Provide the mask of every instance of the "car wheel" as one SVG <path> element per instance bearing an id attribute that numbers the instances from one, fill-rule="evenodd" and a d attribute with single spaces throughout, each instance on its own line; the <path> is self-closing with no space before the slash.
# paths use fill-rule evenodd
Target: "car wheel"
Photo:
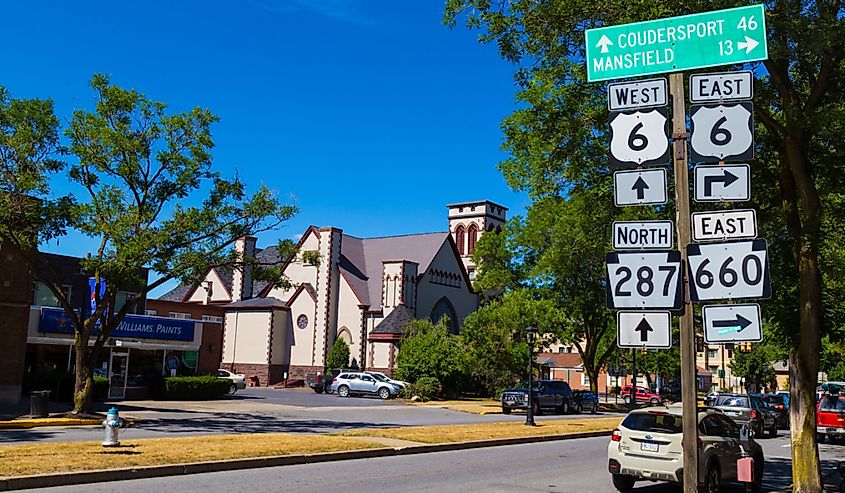
<path id="1" fill-rule="evenodd" d="M 338 388 L 338 395 L 342 397 L 349 397 L 350 393 L 348 386 L 344 385 L 343 385 Z"/>
<path id="2" fill-rule="evenodd" d="M 632 490 L 634 486 L 636 481 L 634 477 L 625 475 L 617 474 L 612 474 L 612 481 L 615 488 L 620 492 L 628 492 Z"/>
<path id="3" fill-rule="evenodd" d="M 570 404 L 568 401 L 564 401 L 561 407 L 562 413 L 563 414 L 569 414 L 571 411 Z"/>
<path id="4" fill-rule="evenodd" d="M 511 414 L 511 408 L 506 407 L 502 407 L 502 413 L 506 415 Z"/>
<path id="5" fill-rule="evenodd" d="M 542 408 L 538 402 L 534 402 L 532 405 L 533 415 L 536 416 L 540 416 L 542 412 Z"/>
<path id="6" fill-rule="evenodd" d="M 630 395 L 625 395 L 623 399 L 626 405 L 631 403 L 631 399 Z"/>
<path id="7" fill-rule="evenodd" d="M 776 423 L 772 425 L 772 426 L 769 430 L 769 436 L 773 438 L 777 437 L 777 434 L 778 428 Z"/>
<path id="8" fill-rule="evenodd" d="M 655 398 L 651 398 L 650 400 L 650 404 L 655 405 L 659 404 L 659 399 Z"/>
<path id="9" fill-rule="evenodd" d="M 598 409 L 598 405 L 596 404 L 594 404 L 591 410 L 591 414 L 597 414 Z"/>
<path id="10" fill-rule="evenodd" d="M 826 441 L 826 435 L 824 434 L 817 434 L 817 442 L 820 444 L 824 444 Z"/>
<path id="11" fill-rule="evenodd" d="M 237 390 L 237 388 L 236 384 L 233 383 L 230 385 L 229 394 L 235 394 Z"/>
<path id="12" fill-rule="evenodd" d="M 721 489 L 721 474 L 719 468 L 716 464 L 710 464 L 705 475 L 704 482 L 704 487 L 703 491 L 707 493 L 720 493 Z"/>
<path id="13" fill-rule="evenodd" d="M 577 404 L 576 404 L 574 412 L 576 413 L 574 414 L 582 414 L 583 410 L 583 407 L 581 403 Z"/>
<path id="14" fill-rule="evenodd" d="M 320 386 L 316 386 L 312 389 L 318 394 L 322 394 L 323 392 L 323 388 Z"/>
<path id="15" fill-rule="evenodd" d="M 390 390 L 385 387 L 383 387 L 378 390 L 378 394 L 379 396 L 382 400 L 386 400 L 390 398 Z"/>
<path id="16" fill-rule="evenodd" d="M 754 473 L 753 481 L 751 485 L 751 488 L 753 492 L 757 493 L 761 491 L 762 485 L 765 469 L 765 461 L 763 455 L 760 453 L 758 453 L 753 456 L 754 462 Z"/>

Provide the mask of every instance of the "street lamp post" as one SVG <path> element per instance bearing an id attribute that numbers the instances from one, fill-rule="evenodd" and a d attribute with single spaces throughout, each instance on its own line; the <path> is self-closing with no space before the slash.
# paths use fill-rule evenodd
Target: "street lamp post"
<path id="1" fill-rule="evenodd" d="M 525 328 L 528 345 L 529 357 L 528 373 L 527 406 L 527 411 L 525 425 L 528 426 L 535 426 L 533 411 L 533 347 L 537 334 L 537 327 L 529 326 Z"/>

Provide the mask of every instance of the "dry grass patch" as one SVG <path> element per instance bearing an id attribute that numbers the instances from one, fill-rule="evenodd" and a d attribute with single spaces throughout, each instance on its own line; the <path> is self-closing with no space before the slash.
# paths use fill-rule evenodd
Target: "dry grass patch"
<path id="1" fill-rule="evenodd" d="M 546 420 L 540 421 L 533 427 L 526 426 L 521 422 L 491 423 L 460 425 L 432 426 L 377 429 L 371 429 L 338 433 L 337 436 L 382 437 L 431 444 L 504 438 L 511 438 L 567 434 L 597 431 L 610 431 L 620 423 L 621 417 L 606 418 Z"/>
<path id="2" fill-rule="evenodd" d="M 501 413 L 501 401 L 485 398 L 466 398 L 468 399 L 456 400 L 431 401 L 420 403 L 411 403 L 412 405 L 424 407 L 432 407 L 445 408 L 451 410 L 476 414 L 489 413 Z"/>
<path id="3" fill-rule="evenodd" d="M 31 445 L 13 445 L 0 447 L 0 477 L 72 472 L 78 471 L 199 462 L 217 460 L 344 451 L 382 447 L 381 444 L 336 436 L 280 434 L 248 434 L 174 438 L 124 440 L 119 448 L 104 448 L 97 442 L 74 442 L 46 443 Z"/>

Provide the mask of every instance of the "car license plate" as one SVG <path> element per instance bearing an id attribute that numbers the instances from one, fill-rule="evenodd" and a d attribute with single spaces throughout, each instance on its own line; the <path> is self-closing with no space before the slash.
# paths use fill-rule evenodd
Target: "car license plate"
<path id="1" fill-rule="evenodd" d="M 828 427 L 827 430 L 828 433 L 841 433 L 845 432 L 845 429 L 841 428 L 832 427 Z"/>
<path id="2" fill-rule="evenodd" d="M 655 443 L 647 442 L 642 442 L 641 445 L 641 450 L 643 451 L 654 452 L 658 452 L 659 450 L 659 444 Z"/>
<path id="3" fill-rule="evenodd" d="M 742 413 L 735 411 L 724 411 L 724 415 L 725 414 L 729 416 L 738 416 Z"/>

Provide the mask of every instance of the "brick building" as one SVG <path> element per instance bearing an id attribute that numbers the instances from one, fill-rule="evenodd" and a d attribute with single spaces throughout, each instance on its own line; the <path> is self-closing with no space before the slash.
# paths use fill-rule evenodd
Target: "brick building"
<path id="1" fill-rule="evenodd" d="M 0 360 L 0 405 L 18 404 L 20 398 L 24 373 L 24 356 L 26 349 L 27 329 L 32 292 L 33 276 L 28 264 L 11 250 L 8 245 L 0 243 L 0 314 L 0 345 L 4 350 L 4 356 Z"/>
<path id="2" fill-rule="evenodd" d="M 223 338 L 223 318 L 225 311 L 221 306 L 212 304 L 187 303 L 158 299 L 147 299 L 146 304 L 145 315 L 190 320 L 201 321 L 203 329 L 201 341 L 198 351 L 198 362 L 196 370 L 198 374 L 215 374 L 220 365 L 222 356 Z"/>

